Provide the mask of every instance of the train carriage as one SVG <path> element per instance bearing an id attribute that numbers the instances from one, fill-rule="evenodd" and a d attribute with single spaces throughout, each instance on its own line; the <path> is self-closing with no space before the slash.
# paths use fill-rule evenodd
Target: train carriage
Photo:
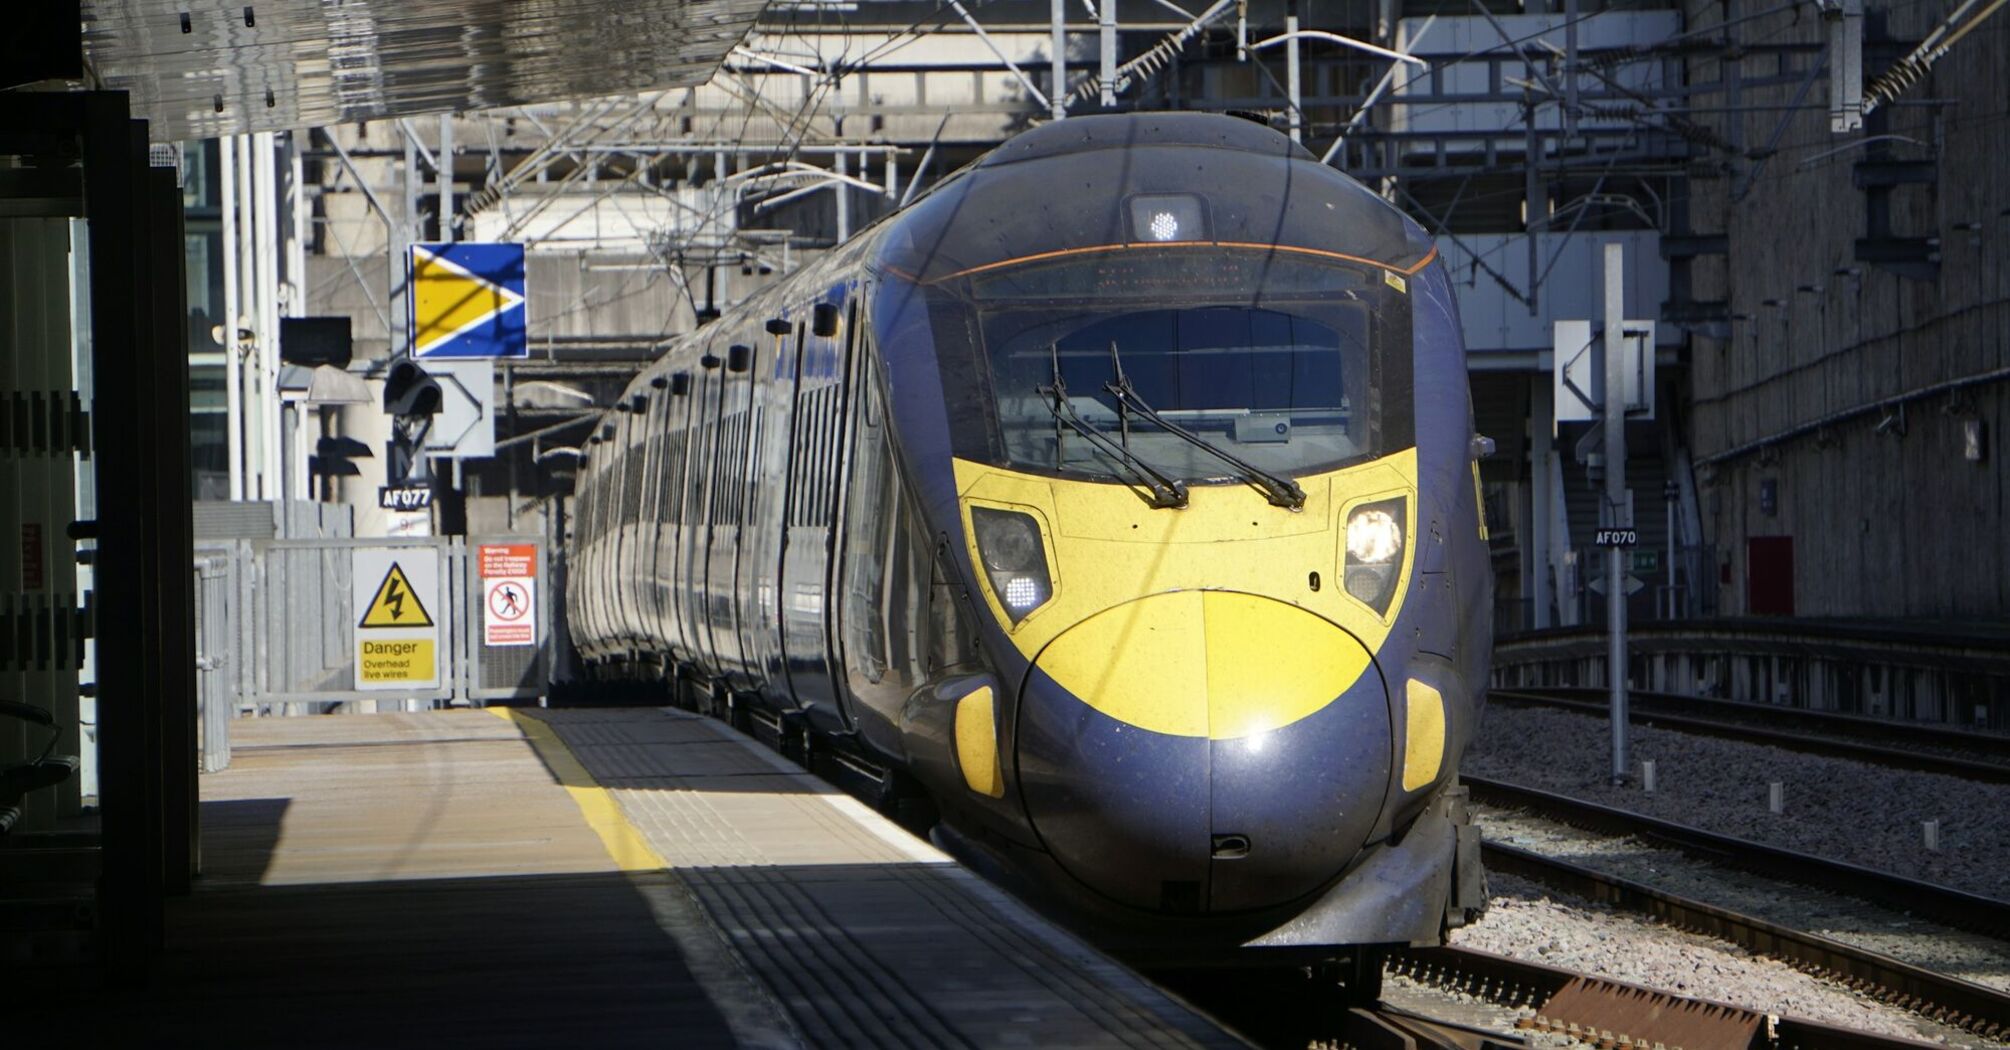
<path id="1" fill-rule="evenodd" d="M 573 637 L 598 677 L 661 677 L 683 698 L 755 723 L 799 754 L 819 751 L 891 784 L 916 784 L 941 812 L 937 839 L 1111 945 L 1211 960 L 1276 949 L 1431 943 L 1485 902 L 1456 768 L 1477 721 L 1488 666 L 1491 596 L 1464 356 L 1450 287 L 1429 237 L 1396 209 L 1270 129 L 1229 116 L 1150 114 L 1071 118 L 1024 133 L 817 261 L 673 346 L 635 381 L 598 430 L 579 478 L 567 597 Z"/>

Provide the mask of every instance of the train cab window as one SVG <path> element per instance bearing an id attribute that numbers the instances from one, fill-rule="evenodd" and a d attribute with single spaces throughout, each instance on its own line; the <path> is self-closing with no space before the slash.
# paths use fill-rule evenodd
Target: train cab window
<path id="1" fill-rule="evenodd" d="M 956 430 L 959 455 L 978 455 L 1037 471 L 1122 477 L 1124 470 L 1073 424 L 1101 431 L 1162 472 L 1193 481 L 1226 480 L 1232 471 L 1208 444 L 1265 470 L 1295 475 L 1337 467 L 1404 448 L 1409 442 L 1410 307 L 1404 284 L 1374 267 L 1307 254 L 1222 248 L 1212 252 L 1116 250 L 1004 266 L 934 282 L 924 288 L 926 324 L 942 360 L 969 360 L 958 381 L 984 386 L 988 449 L 964 448 L 969 429 Z M 973 391 L 950 391 L 952 402 L 965 403 Z"/>

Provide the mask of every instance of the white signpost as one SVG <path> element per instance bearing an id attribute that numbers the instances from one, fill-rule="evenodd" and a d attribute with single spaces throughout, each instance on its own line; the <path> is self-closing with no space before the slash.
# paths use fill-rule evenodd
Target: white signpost
<path id="1" fill-rule="evenodd" d="M 1601 421 L 1603 417 L 1605 347 L 1589 320 L 1558 320 L 1553 323 L 1553 402 L 1557 422 Z M 1621 323 L 1624 365 L 1625 409 L 1627 419 L 1650 420 L 1654 418 L 1655 388 L 1655 322 L 1651 320 L 1626 320 Z"/>
<path id="2" fill-rule="evenodd" d="M 425 451 L 428 455 L 474 459 L 495 455 L 495 408 L 494 404 L 495 364 L 489 360 L 458 361 L 429 359 L 424 362 L 424 369 L 440 383 L 442 397 L 440 411 L 435 416 L 425 439 Z"/>
<path id="3" fill-rule="evenodd" d="M 441 602 L 439 550 L 429 547 L 369 547 L 352 551 L 351 582 L 355 656 L 354 687 L 359 690 L 426 692 L 440 688 L 440 614 L 445 610 Z"/>
<path id="4" fill-rule="evenodd" d="M 1594 335 L 1592 320 L 1556 320 L 1553 349 L 1553 402 L 1556 422 L 1597 422 L 1580 447 L 1588 451 L 1599 448 L 1604 480 L 1596 545 L 1605 549 L 1606 570 L 1603 580 L 1593 578 L 1588 587 L 1606 598 L 1608 631 L 1608 681 L 1611 728 L 1611 781 L 1624 784 L 1629 778 L 1627 623 L 1626 598 L 1643 587 L 1642 582 L 1625 571 L 1624 560 L 1639 538 L 1633 518 L 1632 494 L 1625 485 L 1625 422 L 1630 419 L 1653 419 L 1655 403 L 1655 322 L 1624 319 L 1623 245 L 1612 243 L 1604 246 L 1603 331 Z"/>

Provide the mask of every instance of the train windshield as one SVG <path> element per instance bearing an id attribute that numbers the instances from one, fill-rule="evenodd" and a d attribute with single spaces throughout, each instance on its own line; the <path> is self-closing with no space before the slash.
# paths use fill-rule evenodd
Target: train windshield
<path id="1" fill-rule="evenodd" d="M 1198 246 L 1174 248 L 1114 248 L 983 269 L 929 286 L 934 334 L 945 364 L 957 354 L 945 343 L 974 342 L 968 364 L 987 390 L 965 403 L 982 412 L 988 456 L 1022 469 L 1071 475 L 1136 476 L 1134 459 L 1166 476 L 1194 482 L 1235 478 L 1236 462 L 1277 474 L 1306 474 L 1394 450 L 1382 399 L 1390 395 L 1390 358 L 1400 362 L 1400 414 L 1408 418 L 1409 304 L 1398 279 L 1373 266 L 1310 253 Z M 970 438 L 973 420 L 966 415 L 951 427 Z"/>

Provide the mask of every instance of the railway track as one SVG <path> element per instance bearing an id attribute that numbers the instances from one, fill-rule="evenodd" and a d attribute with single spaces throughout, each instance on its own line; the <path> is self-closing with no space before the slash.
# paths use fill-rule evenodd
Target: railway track
<path id="1" fill-rule="evenodd" d="M 1896 1050 L 1932 1045 L 1764 1013 L 1731 1005 L 1690 998 L 1471 949 L 1442 947 L 1399 950 L 1390 957 L 1390 972 L 1433 986 L 1520 1010 L 1519 1030 L 1575 1036 L 1580 1046 L 1619 1050 L 1660 1046 L 1672 1050 Z M 1353 1012 L 1397 1028 L 1413 1023 L 1426 1032 L 1405 1042 L 1351 1016 L 1341 1044 L 1363 1050 L 1393 1048 L 1483 1050 L 1536 1044 L 1530 1040 L 1432 1021 L 1418 1021 L 1415 1014 L 1383 1010 Z"/>
<path id="2" fill-rule="evenodd" d="M 1574 826 L 1610 835 L 1631 835 L 1678 849 L 1682 852 L 1785 881 L 1850 896 L 1955 927 L 2010 941 L 2010 903 L 1952 888 L 1709 831 L 1534 788 L 1468 775 L 1461 778 L 1476 802 L 1530 811 Z"/>
<path id="3" fill-rule="evenodd" d="M 1368 1006 L 1351 1005 L 1337 987 L 1307 983 L 1305 971 L 1286 968 L 1206 972 L 1169 985 L 1263 1047 L 1297 1050 L 1475 1050 L 1575 1046 L 1585 1050 L 1916 1050 L 1933 1044 L 1823 1024 L 1672 993 L 1469 948 L 1446 946 L 1395 950 L 1385 957 L 1384 973 L 1408 979 L 1408 986 Z"/>
<path id="4" fill-rule="evenodd" d="M 1862 761 L 1892 768 L 1957 776 L 1989 783 L 2010 783 L 2010 738 L 1996 734 L 1826 712 L 1799 710 L 1766 705 L 1668 694 L 1632 692 L 1630 696 L 1632 718 L 1664 729 L 1736 740 L 1805 753 Z M 1528 707 L 1544 707 L 1602 716 L 1608 711 L 1602 691 L 1583 689 L 1496 689 L 1489 692 L 1489 702 Z"/>
<path id="5" fill-rule="evenodd" d="M 1663 891 L 1633 881 L 1512 846 L 1488 842 L 1482 849 L 1488 870 L 1517 875 L 1587 899 L 1654 916 L 1669 925 L 1701 933 L 1780 960 L 1815 975 L 1840 982 L 1892 1004 L 1994 1040 L 2010 1032 L 2010 994 L 1910 964 L 1884 954 Z"/>

